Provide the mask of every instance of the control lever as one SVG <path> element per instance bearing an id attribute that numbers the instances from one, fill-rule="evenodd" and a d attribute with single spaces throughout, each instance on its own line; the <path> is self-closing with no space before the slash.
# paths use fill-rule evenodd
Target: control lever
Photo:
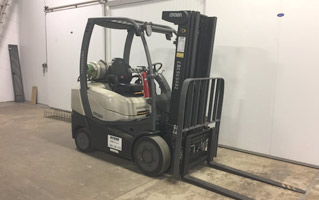
<path id="1" fill-rule="evenodd" d="M 142 68 L 129 68 L 129 72 L 132 73 L 141 73 L 147 70 L 144 69 Z"/>

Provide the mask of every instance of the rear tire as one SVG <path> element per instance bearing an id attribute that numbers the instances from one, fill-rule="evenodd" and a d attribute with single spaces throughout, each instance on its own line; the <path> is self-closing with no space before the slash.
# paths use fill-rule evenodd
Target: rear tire
<path id="1" fill-rule="evenodd" d="M 92 152 L 93 150 L 91 136 L 89 130 L 86 129 L 86 128 L 82 128 L 76 131 L 75 140 L 76 147 L 82 152 Z"/>
<path id="2" fill-rule="evenodd" d="M 171 160 L 171 157 L 170 150 L 167 144 L 163 138 L 159 136 L 144 136 L 138 140 L 134 146 L 134 159 L 139 168 L 145 175 L 150 176 L 158 176 L 165 172 L 168 168 L 170 164 Z"/>

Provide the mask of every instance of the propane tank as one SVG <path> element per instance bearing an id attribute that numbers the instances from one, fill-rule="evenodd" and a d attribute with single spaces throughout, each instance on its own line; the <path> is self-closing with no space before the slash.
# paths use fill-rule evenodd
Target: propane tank
<path id="1" fill-rule="evenodd" d="M 97 62 L 89 62 L 88 64 L 88 68 L 87 75 L 88 73 L 88 78 L 95 81 L 96 80 L 106 79 L 108 68 L 109 68 L 107 64 L 101 60 Z"/>
<path id="2" fill-rule="evenodd" d="M 147 78 L 147 74 L 144 70 L 144 72 L 142 72 L 143 83 L 144 97 L 146 98 L 150 98 L 150 93 L 149 86 Z"/>

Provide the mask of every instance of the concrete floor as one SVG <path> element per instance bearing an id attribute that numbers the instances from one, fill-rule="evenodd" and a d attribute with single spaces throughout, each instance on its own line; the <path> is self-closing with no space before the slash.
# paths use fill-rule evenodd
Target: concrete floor
<path id="1" fill-rule="evenodd" d="M 157 178 L 149 178 L 139 173 L 137 168 L 133 163 L 102 152 L 95 152 L 88 154 L 83 154 L 76 150 L 71 134 L 70 123 L 44 118 L 43 113 L 44 106 L 25 103 L 0 103 L 0 200 L 11 200 L 30 199 L 34 200 L 67 199 L 104 200 L 111 199 L 115 200 L 168 199 L 182 199 L 186 200 L 195 199 L 228 199 L 228 198 L 183 182 L 174 180 L 167 175 Z M 319 199 L 319 170 L 286 163 L 259 157 L 224 149 L 219 149 L 217 162 L 289 184 L 307 190 L 307 194 L 303 195 L 219 171 L 204 167 L 193 173 L 193 175 L 234 191 L 244 194 L 256 199 Z"/>

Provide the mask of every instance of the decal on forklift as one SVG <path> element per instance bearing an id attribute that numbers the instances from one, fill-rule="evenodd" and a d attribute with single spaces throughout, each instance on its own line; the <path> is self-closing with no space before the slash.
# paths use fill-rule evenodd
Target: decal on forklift
<path id="1" fill-rule="evenodd" d="M 184 53 L 177 52 L 176 55 L 176 57 L 183 58 L 184 58 Z"/>
<path id="2" fill-rule="evenodd" d="M 182 13 L 169 13 L 169 17 L 179 17 L 177 18 L 182 17 Z"/>
<path id="3" fill-rule="evenodd" d="M 113 151 L 114 153 L 117 149 L 118 151 L 122 151 L 122 138 L 111 135 L 108 135 L 108 147 L 109 147 L 111 151 L 114 150 L 115 150 L 115 151 Z M 119 152 L 115 152 L 117 153 Z"/>
<path id="4" fill-rule="evenodd" d="M 177 90 L 179 89 L 180 79 L 181 65 L 181 61 L 177 61 L 176 63 L 175 76 L 175 80 L 174 89 Z"/>
<path id="5" fill-rule="evenodd" d="M 186 37 L 181 37 L 181 35 L 178 39 L 177 52 L 179 52 L 184 53 L 185 49 L 185 45 Z"/>

